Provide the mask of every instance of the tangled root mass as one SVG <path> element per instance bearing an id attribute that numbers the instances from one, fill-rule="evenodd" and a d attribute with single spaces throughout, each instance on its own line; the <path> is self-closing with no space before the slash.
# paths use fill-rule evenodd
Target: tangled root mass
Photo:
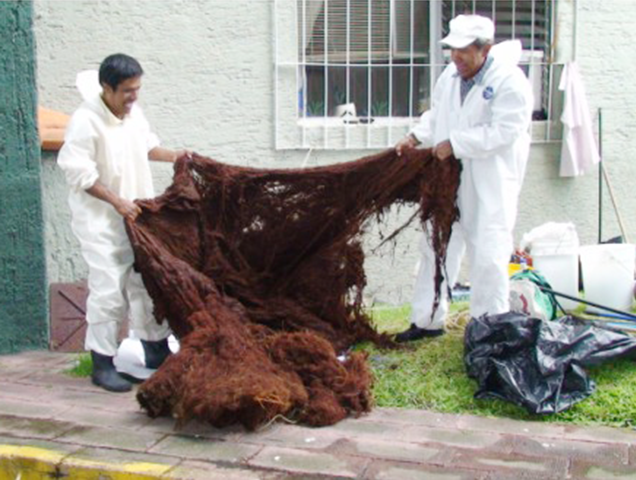
<path id="1" fill-rule="evenodd" d="M 134 223 L 126 224 L 135 254 L 135 264 L 155 304 L 155 317 L 167 321 L 180 342 L 180 350 L 138 389 L 137 400 L 150 416 L 172 416 L 183 422 L 196 418 L 218 427 L 239 423 L 251 430 L 280 416 L 312 426 L 328 425 L 370 410 L 372 377 L 363 353 L 337 357 L 358 341 L 370 341 L 388 347 L 392 340 L 375 331 L 362 307 L 362 293 L 366 282 L 361 238 L 366 221 L 387 211 L 394 204 L 418 204 L 415 220 L 430 222 L 431 241 L 436 253 L 436 278 L 439 291 L 451 227 L 457 216 L 455 201 L 460 165 L 455 161 L 441 162 L 432 158 L 429 150 L 413 150 L 399 157 L 391 150 L 344 164 L 306 169 L 258 169 L 227 165 L 199 155 L 176 164 L 173 184 L 160 197 L 139 202 L 143 212 Z"/>

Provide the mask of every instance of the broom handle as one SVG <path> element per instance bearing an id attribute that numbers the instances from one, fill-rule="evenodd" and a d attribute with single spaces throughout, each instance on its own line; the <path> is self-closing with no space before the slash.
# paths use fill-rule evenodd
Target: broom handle
<path id="1" fill-rule="evenodd" d="M 602 184 L 604 179 L 607 185 L 610 196 L 623 238 L 624 243 L 630 243 L 624 225 L 613 190 L 608 173 L 604 166 L 602 147 L 603 134 L 602 129 L 602 109 L 598 108 L 598 124 L 599 146 L 599 216 L 599 235 L 598 244 L 602 243 Z"/>
<path id="2" fill-rule="evenodd" d="M 625 243 L 630 243 L 628 238 L 618 206 L 616 201 L 614 193 L 610 180 L 609 176 L 602 162 L 600 162 L 601 169 L 610 195 L 610 198 L 614 207 L 614 210 L 616 214 L 620 229 Z"/>
<path id="3" fill-rule="evenodd" d="M 603 209 L 602 202 L 603 194 L 602 196 L 603 184 L 603 170 L 604 172 L 603 164 L 602 141 L 603 140 L 602 129 L 602 110 L 600 107 L 598 110 L 598 125 L 599 147 L 599 164 L 598 187 L 598 201 L 599 205 L 598 214 L 598 243 L 601 244 L 603 239 L 602 238 L 602 211 Z"/>
<path id="4" fill-rule="evenodd" d="M 631 319 L 636 320 L 636 315 L 626 312 L 608 307 L 589 301 L 585 300 L 559 292 L 553 290 L 543 286 L 537 284 L 538 287 L 543 291 L 575 301 L 581 303 L 605 310 L 622 315 Z"/>

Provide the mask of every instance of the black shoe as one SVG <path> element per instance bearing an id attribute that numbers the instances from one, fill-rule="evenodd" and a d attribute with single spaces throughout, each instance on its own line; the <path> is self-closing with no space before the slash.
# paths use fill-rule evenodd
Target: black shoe
<path id="1" fill-rule="evenodd" d="M 425 329 L 417 327 L 413 322 L 408 329 L 400 333 L 395 336 L 395 342 L 402 343 L 417 340 L 424 338 L 429 338 L 441 336 L 445 333 L 443 329 Z"/>
<path id="2" fill-rule="evenodd" d="M 152 369 L 158 369 L 161 365 L 171 353 L 168 343 L 168 339 L 166 338 L 159 341 L 154 341 L 140 340 L 143 346 L 145 358 L 145 367 Z"/>
<path id="3" fill-rule="evenodd" d="M 91 355 L 93 364 L 93 370 L 91 378 L 93 383 L 94 384 L 112 392 L 126 392 L 132 390 L 132 384 L 119 375 L 113 364 L 113 357 L 100 354 L 94 351 L 91 351 Z"/>

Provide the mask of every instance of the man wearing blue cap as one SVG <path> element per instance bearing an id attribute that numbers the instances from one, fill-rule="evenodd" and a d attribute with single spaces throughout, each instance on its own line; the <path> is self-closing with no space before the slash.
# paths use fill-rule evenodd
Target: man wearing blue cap
<path id="1" fill-rule="evenodd" d="M 460 218 L 453 226 L 446 263 L 446 278 L 438 308 L 434 312 L 434 252 L 426 235 L 421 241 L 422 258 L 415 286 L 410 328 L 397 335 L 395 340 L 403 342 L 442 335 L 448 307 L 447 282 L 453 285 L 457 279 L 464 253 L 468 254 L 471 289 L 470 313 L 473 318 L 509 312 L 509 283 L 507 266 L 513 249 L 513 232 L 518 200 L 529 152 L 530 140 L 529 131 L 533 102 L 531 85 L 517 64 L 521 54 L 521 42 L 511 40 L 494 46 L 494 25 L 490 19 L 477 15 L 460 15 L 450 21 L 450 34 L 441 40 L 451 51 L 451 61 L 437 81 L 433 94 L 431 109 L 424 113 L 415 128 L 395 146 L 399 156 L 406 149 L 417 147 L 430 148 L 441 163 L 453 156 L 461 161 L 463 167 L 457 198 Z"/>

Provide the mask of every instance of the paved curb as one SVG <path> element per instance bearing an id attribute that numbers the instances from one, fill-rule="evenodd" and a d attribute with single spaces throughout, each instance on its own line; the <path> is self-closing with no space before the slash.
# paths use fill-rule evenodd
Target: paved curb
<path id="1" fill-rule="evenodd" d="M 135 453 L 118 450 L 106 450 L 78 445 L 73 446 L 61 443 L 47 442 L 47 446 L 34 446 L 27 443 L 39 444 L 38 440 L 10 439 L 5 438 L 0 441 L 0 480 L 88 479 L 105 480 L 151 480 L 155 479 L 186 480 L 232 480 L 282 478 L 288 475 L 279 475 L 273 472 L 248 470 L 240 466 L 228 467 L 174 457 Z"/>
<path id="2" fill-rule="evenodd" d="M 60 450 L 4 443 L 0 445 L 0 479 L 17 479 L 26 480 L 32 478 L 106 478 L 114 480 L 123 480 L 138 479 L 142 480 L 159 478 L 168 473 L 173 466 L 158 463 L 142 462 L 127 462 L 123 463 L 96 459 L 80 458 L 71 453 Z"/>

